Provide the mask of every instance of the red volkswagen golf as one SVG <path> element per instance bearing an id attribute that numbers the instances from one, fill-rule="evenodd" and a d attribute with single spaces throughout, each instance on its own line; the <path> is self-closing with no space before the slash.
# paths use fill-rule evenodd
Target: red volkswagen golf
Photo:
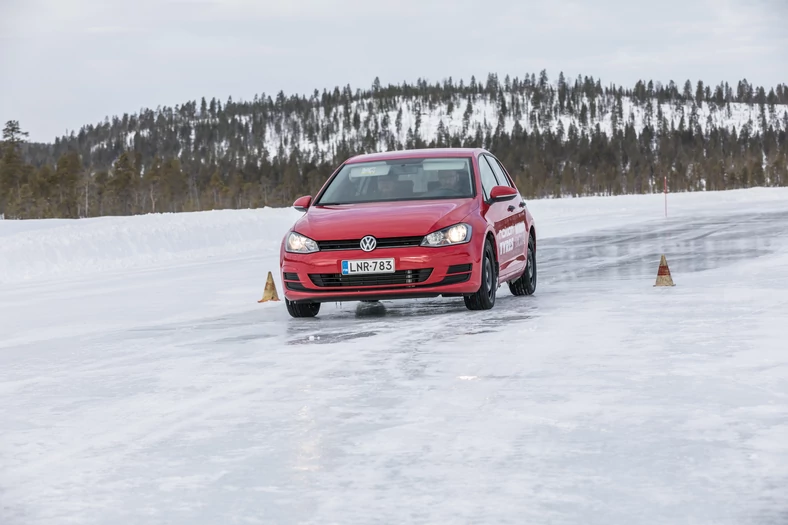
<path id="1" fill-rule="evenodd" d="M 281 246 L 280 265 L 286 305 L 292 317 L 312 317 L 318 314 L 321 302 L 362 301 L 433 297 L 463 297 L 467 308 L 475 311 L 494 307 L 498 287 L 506 281 L 513 295 L 531 295 L 536 289 L 536 233 L 533 218 L 509 175 L 498 160 L 486 150 L 451 148 L 397 151 L 356 156 L 346 161 L 334 172 L 315 197 L 305 196 L 295 201 L 294 208 L 305 212 L 285 237 Z"/>

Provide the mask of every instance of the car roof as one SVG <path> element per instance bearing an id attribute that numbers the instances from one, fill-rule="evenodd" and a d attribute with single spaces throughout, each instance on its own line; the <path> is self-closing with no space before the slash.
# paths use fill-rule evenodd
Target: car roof
<path id="1" fill-rule="evenodd" d="M 482 148 L 422 148 L 418 149 L 400 150 L 357 155 L 347 160 L 347 164 L 362 162 L 390 160 L 410 158 L 421 158 L 437 156 L 450 157 L 467 157 L 489 152 Z"/>

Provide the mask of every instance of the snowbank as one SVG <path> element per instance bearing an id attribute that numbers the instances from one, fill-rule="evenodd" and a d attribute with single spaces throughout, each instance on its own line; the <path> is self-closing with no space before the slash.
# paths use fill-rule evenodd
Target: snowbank
<path id="1" fill-rule="evenodd" d="M 281 239 L 300 213 L 291 208 L 279 209 L 266 208 L 253 210 L 229 210 L 173 214 L 156 214 L 128 217 L 108 217 L 74 220 L 0 221 L 0 283 L 11 283 L 35 279 L 57 279 L 100 272 L 149 267 L 176 262 L 197 262 L 216 257 L 261 256 L 274 257 L 278 252 Z M 555 237 L 639 222 L 664 220 L 664 197 L 660 194 L 631 196 L 533 200 L 526 201 L 536 219 L 539 238 Z M 732 213 L 745 213 L 770 209 L 788 209 L 788 188 L 758 188 L 734 191 L 672 194 L 668 198 L 668 215 L 670 219 L 706 211 L 728 210 Z"/>
<path id="2" fill-rule="evenodd" d="M 229 210 L 172 214 L 155 214 L 127 217 L 106 217 L 76 220 L 0 221 L 0 282 L 6 283 L 39 278 L 51 278 L 152 266 L 180 261 L 197 261 L 209 258 L 250 254 L 276 254 L 283 235 L 300 214 L 292 209 L 264 209 L 255 210 Z"/>
<path id="3" fill-rule="evenodd" d="M 579 234 L 589 231 L 617 227 L 622 225 L 665 220 L 665 196 L 660 194 L 530 200 L 525 200 L 536 220 L 539 238 L 555 237 Z M 667 220 L 717 213 L 723 211 L 735 214 L 772 211 L 788 211 L 788 188 L 752 188 L 740 190 L 667 194 Z"/>

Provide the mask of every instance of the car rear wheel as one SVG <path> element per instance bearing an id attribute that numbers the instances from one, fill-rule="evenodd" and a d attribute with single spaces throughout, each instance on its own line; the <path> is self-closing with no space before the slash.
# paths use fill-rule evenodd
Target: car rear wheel
<path id="1" fill-rule="evenodd" d="M 320 303 L 295 303 L 285 299 L 287 309 L 290 315 L 295 318 L 314 317 L 317 315 L 320 309 Z"/>
<path id="2" fill-rule="evenodd" d="M 529 236 L 528 247 L 528 253 L 526 261 L 526 268 L 522 276 L 515 280 L 508 283 L 510 291 L 514 296 L 531 295 L 535 292 L 537 279 L 537 270 L 533 236 Z"/>
<path id="3" fill-rule="evenodd" d="M 471 296 L 464 296 L 465 305 L 470 310 L 487 310 L 493 308 L 496 298 L 496 293 L 498 285 L 498 277 L 495 268 L 496 268 L 493 249 L 489 241 L 486 241 L 482 262 L 482 267 L 481 284 L 479 290 Z"/>

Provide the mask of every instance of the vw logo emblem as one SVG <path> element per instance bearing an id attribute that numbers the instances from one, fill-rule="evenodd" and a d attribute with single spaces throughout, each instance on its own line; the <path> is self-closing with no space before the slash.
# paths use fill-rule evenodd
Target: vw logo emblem
<path id="1" fill-rule="evenodd" d="M 361 249 L 366 252 L 369 252 L 375 249 L 377 240 L 372 236 L 368 235 L 361 239 L 360 244 Z"/>

